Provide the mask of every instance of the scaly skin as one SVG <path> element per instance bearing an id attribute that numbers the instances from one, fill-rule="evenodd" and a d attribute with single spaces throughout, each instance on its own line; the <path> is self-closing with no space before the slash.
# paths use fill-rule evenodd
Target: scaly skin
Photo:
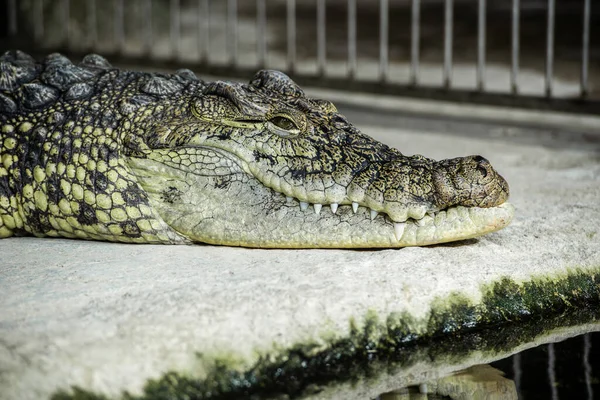
<path id="1" fill-rule="evenodd" d="M 307 98 L 301 89 L 282 72 L 259 71 L 249 84 L 199 81 L 188 69 L 169 75 L 115 70 L 101 56 L 89 55 L 77 66 L 59 54 L 50 55 L 40 65 L 23 52 L 7 52 L 0 59 L 0 238 L 15 235 L 50 236 L 141 243 L 205 243 L 259 247 L 303 248 L 318 247 L 395 247 L 430 244 L 470 238 L 500 229 L 510 222 L 514 209 L 506 202 L 509 192 L 507 182 L 479 155 L 437 162 L 419 155 L 407 156 L 357 131 L 330 102 Z"/>

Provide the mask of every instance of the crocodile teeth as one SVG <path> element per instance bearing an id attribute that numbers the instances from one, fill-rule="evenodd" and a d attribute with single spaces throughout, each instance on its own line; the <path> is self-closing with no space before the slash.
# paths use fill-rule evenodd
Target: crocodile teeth
<path id="1" fill-rule="evenodd" d="M 303 211 L 307 210 L 309 205 L 308 203 L 304 202 L 301 201 L 300 204 L 300 209 Z"/>
<path id="2" fill-rule="evenodd" d="M 370 216 L 371 220 L 374 220 L 378 214 L 378 212 L 374 210 L 371 210 L 370 212 Z"/>
<path id="3" fill-rule="evenodd" d="M 357 202 L 352 202 L 352 208 L 354 213 L 356 213 L 358 209 L 359 205 Z"/>
<path id="4" fill-rule="evenodd" d="M 406 223 L 402 222 L 404 223 L 394 223 L 394 226 L 395 236 L 398 241 L 401 240 L 402 237 L 405 229 Z"/>
<path id="5" fill-rule="evenodd" d="M 322 204 L 315 203 L 313 206 L 314 206 L 314 210 L 316 214 L 320 214 L 321 208 L 322 208 Z"/>
<path id="6" fill-rule="evenodd" d="M 336 214 L 338 207 L 338 203 L 331 203 L 330 206 L 331 210 L 333 214 Z"/>

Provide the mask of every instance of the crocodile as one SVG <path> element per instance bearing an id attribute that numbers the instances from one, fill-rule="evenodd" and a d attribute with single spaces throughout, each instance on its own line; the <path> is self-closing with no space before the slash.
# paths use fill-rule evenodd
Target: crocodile
<path id="1" fill-rule="evenodd" d="M 90 54 L 77 63 L 56 52 L 39 61 L 24 52 L 12 50 L 0 55 L 0 238 L 15 236 L 59 237 L 134 243 L 186 244 L 191 243 L 273 248 L 384 248 L 428 245 L 476 237 L 506 227 L 513 217 L 514 207 L 507 202 L 510 187 L 483 156 L 470 156 L 437 161 L 418 155 L 408 156 L 360 132 L 328 101 L 309 97 L 284 73 L 272 70 L 259 70 L 248 84 L 225 81 L 204 82 L 186 68 L 171 74 L 133 71 L 114 68 L 102 55 Z"/>

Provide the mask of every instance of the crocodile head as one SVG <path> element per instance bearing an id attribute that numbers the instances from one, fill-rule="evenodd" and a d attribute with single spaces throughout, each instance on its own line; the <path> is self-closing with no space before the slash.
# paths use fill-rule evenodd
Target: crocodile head
<path id="1" fill-rule="evenodd" d="M 500 229 L 511 221 L 513 209 L 506 201 L 510 192 L 507 184 L 484 157 L 474 156 L 437 161 L 418 155 L 408 156 L 361 133 L 330 102 L 309 98 L 285 73 L 264 70 L 257 73 L 250 83 L 214 82 L 202 88 L 201 94 L 194 93 L 169 102 L 140 109 L 134 121 L 146 132 L 144 149 L 128 159 L 130 167 L 149 196 L 153 206 L 171 228 L 194 241 L 242 246 L 303 248 L 310 247 L 395 247 L 430 244 L 470 238 Z"/>

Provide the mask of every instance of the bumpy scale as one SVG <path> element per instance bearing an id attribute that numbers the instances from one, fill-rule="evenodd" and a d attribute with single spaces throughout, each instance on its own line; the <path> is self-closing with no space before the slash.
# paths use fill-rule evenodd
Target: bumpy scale
<path id="1" fill-rule="evenodd" d="M 397 247 L 438 243 L 475 237 L 504 227 L 512 220 L 513 208 L 506 202 L 509 192 L 507 183 L 482 156 L 474 156 L 438 161 L 418 155 L 407 156 L 359 132 L 327 101 L 307 98 L 302 90 L 282 72 L 260 70 L 249 84 L 218 81 L 206 84 L 188 70 L 177 71 L 174 75 L 117 70 L 99 55 L 87 55 L 77 66 L 60 54 L 52 54 L 39 64 L 24 52 L 6 52 L 0 59 L 0 237 L 19 235 L 50 236 L 141 243 L 206 243 L 260 247 L 304 248 L 313 247 Z"/>

